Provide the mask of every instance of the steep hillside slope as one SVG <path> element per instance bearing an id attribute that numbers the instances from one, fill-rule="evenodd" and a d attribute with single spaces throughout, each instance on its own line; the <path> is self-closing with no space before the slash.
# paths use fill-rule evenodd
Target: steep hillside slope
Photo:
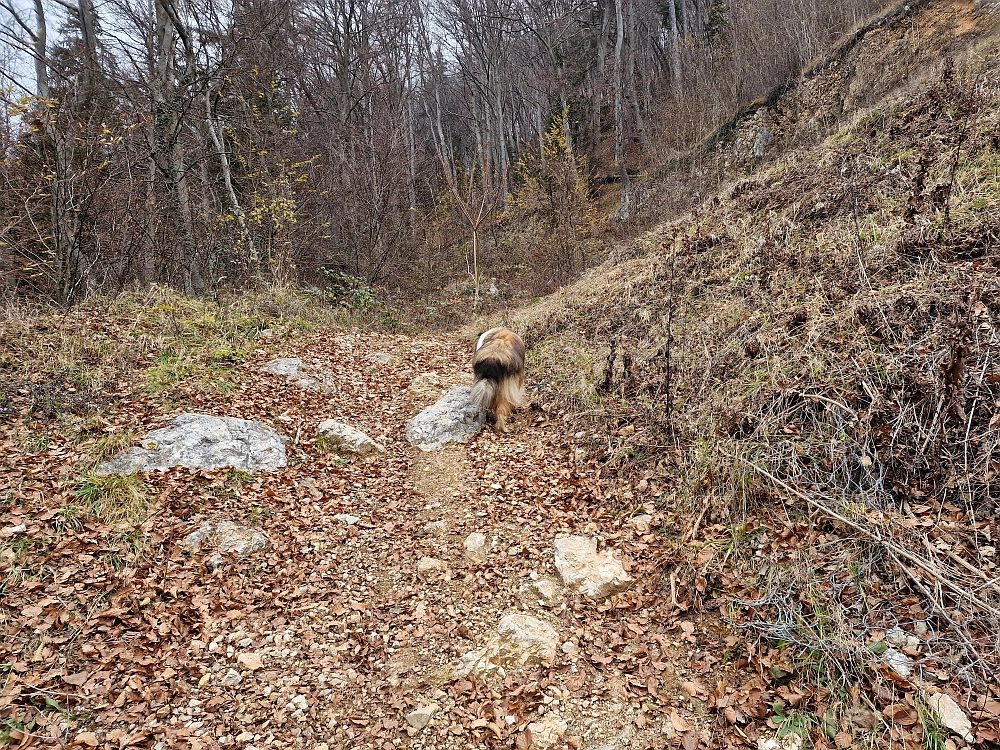
<path id="1" fill-rule="evenodd" d="M 822 706 L 860 704 L 854 685 L 868 686 L 869 701 L 880 710 L 898 701 L 920 718 L 926 743 L 936 730 L 926 707 L 932 693 L 946 691 L 975 719 L 980 739 L 997 741 L 1000 587 L 996 586 L 1000 452 L 1000 59 L 995 7 L 962 2 L 910 3 L 850 40 L 796 83 L 738 118 L 706 145 L 715 151 L 692 160 L 706 172 L 741 164 L 747 174 L 712 191 L 694 209 L 614 251 L 613 260 L 576 284 L 520 313 L 513 322 L 526 334 L 540 384 L 536 401 L 577 425 L 580 449 L 621 469 L 620 511 L 627 512 L 659 484 L 677 522 L 662 529 L 664 544 L 677 554 L 672 584 L 696 596 L 725 588 L 732 603 L 729 619 L 787 656 L 774 682 L 803 691 L 807 673 L 830 695 L 791 703 L 811 716 L 813 741 L 824 742 Z M 884 658 L 886 632 L 897 626 L 920 641 L 905 648 L 896 670 Z M 682 178 L 666 177 L 659 200 L 672 194 Z"/>

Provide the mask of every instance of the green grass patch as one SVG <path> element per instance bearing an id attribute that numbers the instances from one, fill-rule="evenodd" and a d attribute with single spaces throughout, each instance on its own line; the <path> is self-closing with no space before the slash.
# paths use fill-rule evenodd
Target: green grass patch
<path id="1" fill-rule="evenodd" d="M 83 480 L 75 491 L 76 499 L 85 512 L 106 523 L 117 525 L 134 525 L 144 520 L 149 509 L 148 492 L 143 479 L 139 474 L 101 475 L 91 472 Z"/>

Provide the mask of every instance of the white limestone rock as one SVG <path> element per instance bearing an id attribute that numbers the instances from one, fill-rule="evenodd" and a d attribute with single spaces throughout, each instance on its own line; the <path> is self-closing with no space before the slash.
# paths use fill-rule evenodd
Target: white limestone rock
<path id="1" fill-rule="evenodd" d="M 486 413 L 470 406 L 469 399 L 472 389 L 467 386 L 455 386 L 448 391 L 434 404 L 426 408 L 408 422 L 406 429 L 406 437 L 409 442 L 423 451 L 442 450 L 447 443 L 463 443 L 468 441 L 482 430 L 486 417 Z"/>
<path id="2" fill-rule="evenodd" d="M 366 434 L 344 423 L 331 419 L 322 421 L 318 426 L 318 442 L 338 453 L 359 455 L 363 457 L 376 453 L 384 453 L 385 448 Z"/>
<path id="3" fill-rule="evenodd" d="M 481 648 L 466 654 L 451 671 L 452 678 L 473 676 L 480 677 L 500 668 L 519 667 L 529 663 L 539 663 L 553 660 L 556 656 L 559 645 L 558 635 L 554 628 L 547 623 L 532 616 L 517 613 L 507 615 L 501 619 L 495 636 Z"/>
<path id="4" fill-rule="evenodd" d="M 974 739 L 972 732 L 972 725 L 970 719 L 952 698 L 944 693 L 936 693 L 926 697 L 926 702 L 940 723 L 945 727 L 968 743 L 972 743 Z"/>
<path id="5" fill-rule="evenodd" d="M 287 463 L 284 438 L 266 424 L 256 421 L 200 414 L 184 413 L 173 419 L 171 426 L 151 431 L 139 447 L 135 447 L 98 466 L 97 473 L 105 475 L 165 470 L 175 467 L 198 469 L 232 468 L 243 471 L 272 470 L 285 467 Z"/>
<path id="6" fill-rule="evenodd" d="M 609 550 L 598 554 L 595 541 L 591 538 L 580 536 L 571 536 L 555 540 L 555 564 L 564 584 L 567 588 L 599 601 L 630 588 L 635 580 L 628 575 L 620 561 L 613 557 Z"/>

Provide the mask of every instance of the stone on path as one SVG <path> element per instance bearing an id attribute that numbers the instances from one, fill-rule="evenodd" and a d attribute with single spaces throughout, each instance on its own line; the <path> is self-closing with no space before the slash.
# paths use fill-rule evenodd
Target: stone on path
<path id="1" fill-rule="evenodd" d="M 489 547 L 486 536 L 479 532 L 473 532 L 468 535 L 463 544 L 465 549 L 465 553 L 467 558 L 475 562 L 482 562 L 486 560 L 489 552 Z"/>
<path id="2" fill-rule="evenodd" d="M 448 531 L 448 523 L 444 519 L 426 523 L 422 528 L 422 533 L 426 536 L 437 537 L 441 537 L 446 535 Z"/>
<path id="3" fill-rule="evenodd" d="M 349 526 L 357 525 L 361 520 L 358 516 L 342 513 L 333 516 L 334 520 L 340 521 L 344 523 Z"/>
<path id="4" fill-rule="evenodd" d="M 555 565 L 566 587 L 596 600 L 601 600 L 627 589 L 634 583 L 634 579 L 626 573 L 621 562 L 612 556 L 610 550 L 598 554 L 595 541 L 591 538 L 580 536 L 571 536 L 555 540 Z"/>
<path id="5" fill-rule="evenodd" d="M 271 542 L 263 532 L 228 521 L 212 522 L 207 520 L 197 529 L 186 536 L 184 542 L 186 546 L 193 550 L 197 550 L 206 542 L 215 547 L 217 551 L 207 559 L 207 566 L 214 571 L 226 563 L 226 559 L 221 553 L 234 554 L 240 557 L 268 548 Z"/>
<path id="6" fill-rule="evenodd" d="M 237 658 L 237 662 L 239 666 L 250 671 L 255 671 L 263 667 L 263 660 L 259 654 L 252 652 L 247 652 L 245 653 L 241 653 Z"/>
<path id="7" fill-rule="evenodd" d="M 344 423 L 330 419 L 322 421 L 318 426 L 318 440 L 322 445 L 342 454 L 355 454 L 363 457 L 375 453 L 381 453 L 385 451 L 384 447 L 364 433 Z"/>
<path id="8" fill-rule="evenodd" d="M 548 623 L 528 615 L 516 613 L 503 617 L 497 628 L 497 634 L 483 647 L 466 654 L 451 671 L 451 676 L 455 678 L 474 676 L 480 677 L 501 667 L 519 667 L 529 663 L 538 663 L 554 660 L 559 646 L 557 632 Z"/>
<path id="9" fill-rule="evenodd" d="M 417 568 L 418 572 L 422 573 L 426 573 L 438 571 L 442 571 L 447 569 L 447 564 L 442 560 L 433 557 L 425 556 L 418 561 Z"/>
<path id="10" fill-rule="evenodd" d="M 562 598 L 562 587 L 553 579 L 548 577 L 544 577 L 525 583 L 519 590 L 520 595 L 524 598 L 529 598 L 538 602 L 539 605 L 546 607 L 551 607 Z"/>
<path id="11" fill-rule="evenodd" d="M 486 417 L 485 413 L 471 408 L 469 402 L 471 388 L 467 386 L 454 386 L 442 396 L 438 402 L 426 408 L 408 422 L 406 429 L 406 437 L 409 442 L 423 451 L 441 450 L 447 443 L 463 443 L 468 441 L 482 429 Z"/>
<path id="12" fill-rule="evenodd" d="M 264 367 L 262 371 L 284 377 L 291 383 L 305 390 L 331 392 L 335 390 L 333 378 L 330 374 L 319 369 L 308 366 L 301 359 L 293 358 L 280 358 L 269 361 Z"/>
<path id="13" fill-rule="evenodd" d="M 284 467 L 287 462 L 284 440 L 275 430 L 262 422 L 235 418 L 185 413 L 173 419 L 171 426 L 151 431 L 138 447 L 133 448 L 98 466 L 97 472 L 104 475 L 165 470 L 174 467 L 209 469 L 231 468 L 243 471 L 272 470 Z"/>
<path id="14" fill-rule="evenodd" d="M 557 715 L 550 713 L 544 716 L 540 721 L 531 723 L 528 726 L 531 736 L 530 748 L 540 750 L 547 750 L 559 744 L 568 729 L 568 724 Z"/>
<path id="15" fill-rule="evenodd" d="M 926 697 L 926 702 L 940 723 L 945 727 L 968 743 L 973 743 L 972 727 L 970 719 L 953 699 L 945 693 L 936 693 Z"/>
<path id="16" fill-rule="evenodd" d="M 408 724 L 415 729 L 419 730 L 426 727 L 435 713 L 439 710 L 439 706 L 434 703 L 420 706 L 406 715 L 405 719 Z"/>

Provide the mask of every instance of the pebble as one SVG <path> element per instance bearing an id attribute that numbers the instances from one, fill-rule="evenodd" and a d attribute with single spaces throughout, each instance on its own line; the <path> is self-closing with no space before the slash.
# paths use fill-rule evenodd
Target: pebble
<path id="1" fill-rule="evenodd" d="M 221 684 L 228 686 L 234 686 L 240 683 L 243 678 L 235 669 L 229 669 L 221 681 Z"/>

